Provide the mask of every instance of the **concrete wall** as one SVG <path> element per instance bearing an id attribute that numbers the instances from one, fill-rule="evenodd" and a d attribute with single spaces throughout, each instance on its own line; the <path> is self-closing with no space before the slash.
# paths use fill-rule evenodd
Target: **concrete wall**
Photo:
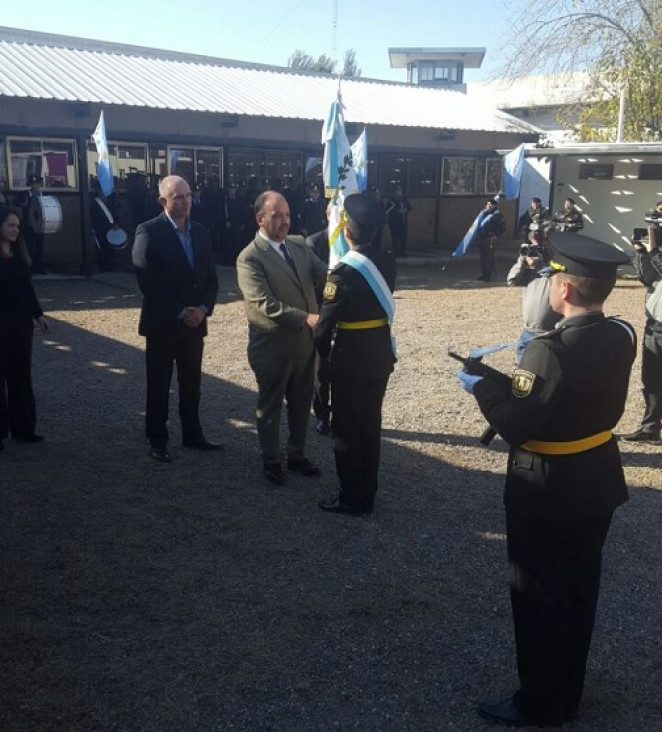
<path id="1" fill-rule="evenodd" d="M 647 210 L 654 208 L 657 201 L 662 200 L 662 180 L 654 181 L 638 180 L 639 166 L 642 162 L 662 164 L 662 155 L 640 154 L 619 155 L 615 154 L 580 155 L 557 156 L 554 175 L 550 192 L 554 210 L 560 210 L 566 197 L 574 198 L 583 215 L 585 226 L 583 234 L 628 249 L 634 228 L 645 227 L 644 216 Z M 614 164 L 613 180 L 579 180 L 580 165 L 587 162 Z"/>

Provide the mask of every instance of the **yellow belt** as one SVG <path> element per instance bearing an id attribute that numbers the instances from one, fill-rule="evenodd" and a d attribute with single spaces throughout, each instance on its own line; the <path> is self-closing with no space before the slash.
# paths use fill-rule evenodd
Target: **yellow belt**
<path id="1" fill-rule="evenodd" d="M 520 446 L 523 449 L 533 452 L 550 455 L 565 455 L 583 452 L 608 442 L 612 436 L 612 430 L 606 430 L 587 437 L 572 441 L 558 442 L 553 442 L 533 440 L 528 440 Z"/>
<path id="2" fill-rule="evenodd" d="M 338 329 L 348 330 L 369 329 L 377 328 L 388 324 L 387 318 L 378 319 L 361 321 L 340 321 L 336 324 Z"/>

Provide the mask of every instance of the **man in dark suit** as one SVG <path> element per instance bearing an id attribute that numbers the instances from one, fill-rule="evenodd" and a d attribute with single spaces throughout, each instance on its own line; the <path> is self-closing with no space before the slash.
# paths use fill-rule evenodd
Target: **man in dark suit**
<path id="1" fill-rule="evenodd" d="M 207 332 L 207 317 L 212 314 L 218 290 L 218 282 L 211 243 L 204 227 L 190 220 L 191 192 L 188 183 L 180 176 L 167 176 L 159 185 L 159 202 L 165 211 L 158 216 L 140 225 L 136 231 L 133 252 L 133 262 L 143 299 L 138 333 L 146 337 L 147 400 L 146 405 L 146 435 L 152 446 L 151 456 L 162 462 L 170 462 L 167 444 L 169 437 L 167 428 L 169 391 L 174 363 L 176 363 L 179 387 L 179 409 L 184 447 L 202 450 L 219 450 L 222 446 L 207 441 L 200 426 L 199 411 L 203 340 Z"/>
<path id="2" fill-rule="evenodd" d="M 258 384 L 257 427 L 263 462 L 263 475 L 272 485 L 284 484 L 284 474 L 282 470 L 279 434 L 283 400 L 287 401 L 289 436 L 287 444 L 287 468 L 304 476 L 319 476 L 321 471 L 305 457 L 305 444 L 313 390 L 314 352 L 312 329 L 318 319 L 315 287 L 326 278 L 326 266 L 305 243 L 302 237 L 289 237 L 290 211 L 286 198 L 274 191 L 266 191 L 258 196 L 255 202 L 255 215 L 259 230 L 252 242 L 242 250 L 237 260 L 238 284 L 243 294 L 249 326 L 248 358 Z"/>

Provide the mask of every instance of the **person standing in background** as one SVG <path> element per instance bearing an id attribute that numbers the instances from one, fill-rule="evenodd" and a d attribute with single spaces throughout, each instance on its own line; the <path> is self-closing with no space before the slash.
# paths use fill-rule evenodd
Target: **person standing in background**
<path id="1" fill-rule="evenodd" d="M 31 281 L 30 258 L 20 231 L 21 221 L 19 212 L 12 207 L 0 206 L 0 452 L 4 446 L 2 441 L 11 434 L 14 440 L 31 443 L 41 442 L 43 437 L 35 433 L 36 423 L 36 408 L 32 380 L 32 347 L 35 322 L 42 333 L 49 333 L 49 327 L 37 298 Z"/>
<path id="2" fill-rule="evenodd" d="M 202 361 L 204 338 L 207 333 L 207 318 L 212 315 L 218 291 L 218 280 L 215 267 L 213 250 L 206 228 L 190 220 L 191 192 L 188 183 L 180 176 L 168 176 L 161 181 L 159 202 L 163 208 L 161 215 L 137 226 L 132 257 L 137 279 L 143 298 L 138 332 L 146 338 L 146 374 L 147 378 L 146 435 L 151 445 L 151 457 L 161 462 L 172 462 L 167 447 L 169 436 L 167 425 L 170 387 L 174 363 L 176 363 L 179 388 L 179 412 L 183 447 L 206 451 L 223 449 L 221 445 L 210 442 L 204 436 L 199 419 Z"/>
<path id="3" fill-rule="evenodd" d="M 315 288 L 326 279 L 327 267 L 299 236 L 288 237 L 290 222 L 290 210 L 285 197 L 274 191 L 265 191 L 255 200 L 255 216 L 259 229 L 253 241 L 237 257 L 237 278 L 244 300 L 249 327 L 248 360 L 257 382 L 258 394 L 256 413 L 258 435 L 262 457 L 264 479 L 276 486 L 284 485 L 285 479 L 281 464 L 280 424 L 283 402 L 287 405 L 289 433 L 287 444 L 287 466 L 289 470 L 307 477 L 319 476 L 321 472 L 306 456 L 306 438 L 313 392 L 315 353 L 312 330 L 318 319 Z"/>
<path id="4" fill-rule="evenodd" d="M 399 183 L 395 185 L 394 191 L 388 204 L 386 209 L 388 218 L 388 223 L 391 235 L 393 252 L 396 257 L 407 257 L 407 251 L 408 217 L 412 207 L 405 195 Z"/>
<path id="5" fill-rule="evenodd" d="M 14 201 L 14 205 L 20 208 L 22 212 L 22 230 L 32 264 L 32 272 L 38 274 L 45 274 L 42 264 L 44 245 L 44 234 L 35 232 L 31 225 L 30 216 L 30 206 L 33 200 L 41 198 L 42 192 L 43 179 L 41 176 L 31 175 L 28 179 L 29 189 L 18 195 Z"/>

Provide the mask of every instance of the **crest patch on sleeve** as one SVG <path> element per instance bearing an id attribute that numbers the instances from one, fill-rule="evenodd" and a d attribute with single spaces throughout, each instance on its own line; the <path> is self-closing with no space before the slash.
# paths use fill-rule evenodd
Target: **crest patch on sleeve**
<path id="1" fill-rule="evenodd" d="M 512 393 L 514 397 L 523 398 L 529 396 L 532 391 L 536 376 L 531 372 L 517 368 L 513 373 L 512 380 Z"/>
<path id="2" fill-rule="evenodd" d="M 331 281 L 327 281 L 323 291 L 323 296 L 325 300 L 334 300 L 336 293 L 337 289 L 337 285 Z"/>

